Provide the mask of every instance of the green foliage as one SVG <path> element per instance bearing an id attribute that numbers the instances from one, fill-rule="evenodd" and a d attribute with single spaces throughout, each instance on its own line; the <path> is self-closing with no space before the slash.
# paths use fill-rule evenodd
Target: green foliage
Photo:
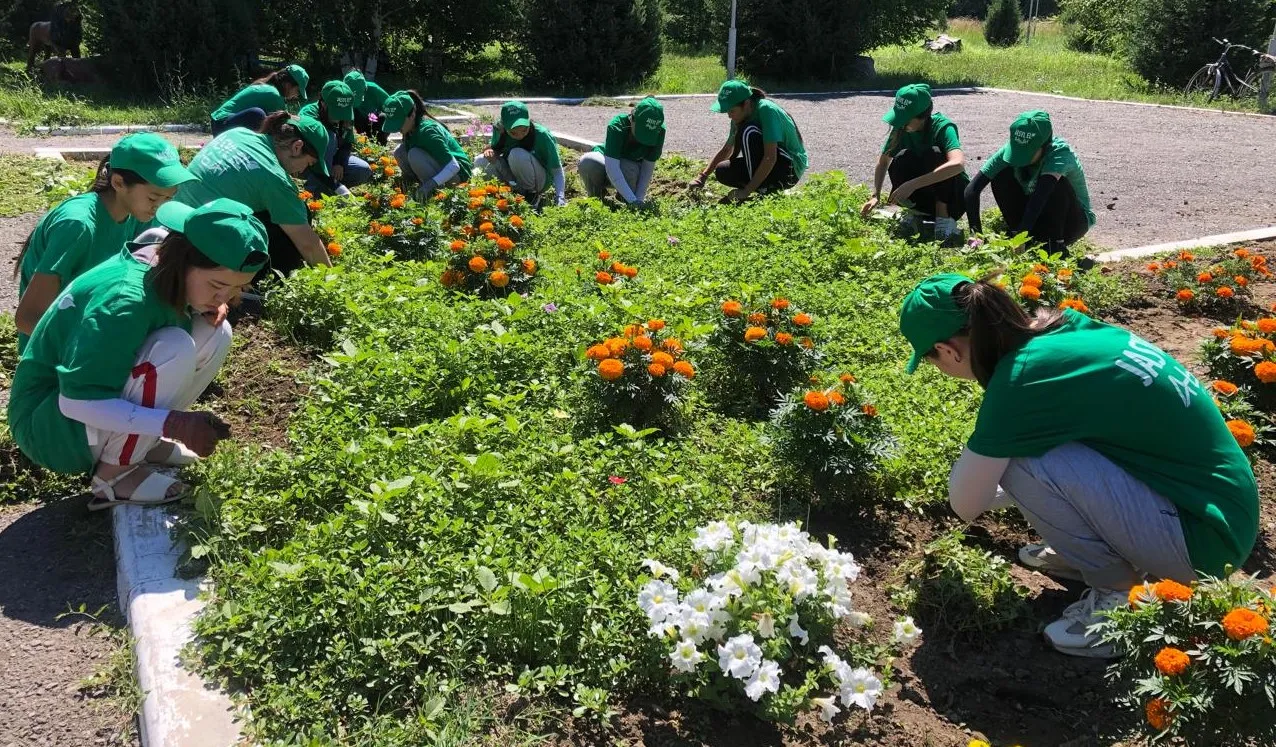
<path id="1" fill-rule="evenodd" d="M 0 155 L 0 217 L 13 217 L 27 213 L 40 212 L 69 197 L 84 191 L 92 181 L 95 166 L 13 154 Z"/>
<path id="2" fill-rule="evenodd" d="M 996 47 L 1009 47 L 1018 43 L 1022 32 L 1021 28 L 1023 17 L 1018 0 L 990 0 L 984 26 L 984 36 L 989 45 Z"/>
<path id="3" fill-rule="evenodd" d="M 1065 24 L 1068 48 L 1078 51 L 1112 55 L 1124 53 L 1127 43 L 1127 37 L 1130 32 L 1128 6 L 1109 0 L 1062 0 L 1060 20 Z"/>
<path id="4" fill-rule="evenodd" d="M 685 50 L 707 50 L 716 53 L 726 44 L 730 12 L 730 0 L 664 0 L 661 4 L 664 17 L 664 32 L 667 40 Z"/>
<path id="5" fill-rule="evenodd" d="M 711 385 L 716 400 L 729 410 L 765 417 L 797 384 L 805 381 L 819 364 L 821 357 L 816 341 L 809 334 L 814 319 L 786 298 L 744 296 L 744 304 L 732 298 L 723 301 L 717 327 L 710 341 L 715 353 L 721 357 L 724 375 Z"/>
<path id="6" fill-rule="evenodd" d="M 1222 48 L 1210 38 L 1215 37 L 1263 49 L 1276 19 L 1276 4 L 1268 0 L 1214 0 L 1208 3 L 1197 0 L 1135 0 L 1122 10 L 1128 15 L 1131 32 L 1126 35 L 1127 47 L 1126 54 L 1134 70 L 1149 80 L 1175 87 L 1183 86 L 1197 69 L 1217 58 Z M 1231 59 L 1242 76 L 1254 64 L 1251 57 L 1238 53 Z"/>
<path id="7" fill-rule="evenodd" d="M 659 67 L 662 51 L 660 0 L 524 0 L 524 23 L 519 32 L 522 59 L 520 67 L 524 82 L 530 85 L 561 88 L 592 89 L 633 85 L 654 72 Z M 582 26 L 582 19 L 588 19 L 586 26 Z"/>
<path id="8" fill-rule="evenodd" d="M 954 0 L 947 15 L 951 18 L 962 18 L 985 19 L 990 4 L 985 0 Z M 1046 18 L 1054 16 L 1060 11 L 1059 3 L 1054 0 L 1038 0 L 1038 18 Z M 1026 19 L 1030 12 L 1033 0 L 1018 0 L 1023 15 Z"/>
<path id="9" fill-rule="evenodd" d="M 1163 282 L 1162 291 L 1165 296 L 1176 299 L 1181 307 L 1223 319 L 1235 318 L 1252 297 L 1251 284 L 1270 275 L 1265 258 L 1240 257 L 1229 252 L 1198 256 L 1193 252 L 1184 250 L 1174 258 L 1158 263 L 1150 263 L 1147 268 Z"/>
<path id="10" fill-rule="evenodd" d="M 179 91 L 189 81 L 230 84 L 246 71 L 250 57 L 257 47 L 256 3 L 245 0 L 99 0 L 102 54 L 116 84 L 163 92 Z"/>
<path id="11" fill-rule="evenodd" d="M 895 601 L 909 611 L 928 630 L 952 635 L 966 640 L 984 638 L 1025 622 L 1030 616 L 1026 601 L 1028 590 L 1014 583 L 1007 560 L 990 552 L 969 547 L 961 530 L 952 530 L 927 545 L 921 557 L 909 561 L 902 569 L 905 579 L 903 587 L 895 595 Z"/>

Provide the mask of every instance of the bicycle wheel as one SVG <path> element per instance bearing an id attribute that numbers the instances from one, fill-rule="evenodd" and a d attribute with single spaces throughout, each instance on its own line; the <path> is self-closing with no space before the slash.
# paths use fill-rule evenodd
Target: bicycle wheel
<path id="1" fill-rule="evenodd" d="M 1257 97 L 1262 81 L 1262 73 L 1256 64 L 1240 83 L 1238 89 L 1235 93 L 1236 98 L 1250 98 Z"/>
<path id="2" fill-rule="evenodd" d="M 1184 96 L 1191 97 L 1198 94 L 1205 94 L 1208 101 L 1212 101 L 1216 98 L 1222 82 L 1216 64 L 1207 64 L 1193 74 L 1184 90 Z"/>

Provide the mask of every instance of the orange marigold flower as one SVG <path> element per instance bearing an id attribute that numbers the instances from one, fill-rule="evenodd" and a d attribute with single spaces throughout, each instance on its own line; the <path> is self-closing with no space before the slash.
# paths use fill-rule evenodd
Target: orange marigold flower
<path id="1" fill-rule="evenodd" d="M 644 329 L 642 325 L 636 324 L 629 324 L 624 327 L 623 332 L 626 337 L 633 338 L 644 334 Z"/>
<path id="2" fill-rule="evenodd" d="M 751 325 L 763 325 L 767 323 L 767 318 L 766 314 L 759 312 L 753 312 L 748 315 L 747 320 Z"/>
<path id="3" fill-rule="evenodd" d="M 1028 273 L 1021 278 L 1021 286 L 1026 286 L 1040 288 L 1043 282 L 1042 278 L 1034 273 Z"/>
<path id="4" fill-rule="evenodd" d="M 314 195 L 309 191 L 305 190 L 301 190 L 298 195 L 299 199 L 303 201 L 308 201 L 312 200 Z"/>
<path id="5" fill-rule="evenodd" d="M 478 231 L 471 225 L 466 225 L 461 228 L 461 232 L 467 236 L 473 237 Z"/>
<path id="6" fill-rule="evenodd" d="M 1067 268 L 1063 268 L 1058 271 L 1057 276 L 1061 281 L 1066 282 L 1070 280 L 1073 274 L 1073 270 Z"/>
<path id="7" fill-rule="evenodd" d="M 1255 366 L 1253 370 L 1255 375 L 1262 383 L 1267 384 L 1276 383 L 1276 363 L 1268 361 L 1262 361 Z"/>
<path id="8" fill-rule="evenodd" d="M 1216 291 L 1216 295 L 1221 298 L 1230 298 L 1234 296 L 1234 291 L 1231 287 L 1227 286 L 1220 286 Z"/>
<path id="9" fill-rule="evenodd" d="M 1224 380 L 1214 380 L 1211 385 L 1214 390 L 1220 394 L 1227 396 L 1230 396 L 1237 393 L 1238 389 L 1237 385 Z"/>
<path id="10" fill-rule="evenodd" d="M 529 275 L 533 275 L 536 273 L 538 268 L 535 260 L 530 258 L 522 260 L 522 266 L 525 273 Z"/>
<path id="11" fill-rule="evenodd" d="M 476 255 L 470 258 L 467 265 L 472 272 L 478 273 L 486 271 L 488 264 L 485 258 Z"/>
<path id="12" fill-rule="evenodd" d="M 1019 295 L 1026 300 L 1035 301 L 1040 299 L 1041 295 L 1041 291 L 1039 287 L 1025 284 L 1020 286 L 1018 290 Z"/>
<path id="13" fill-rule="evenodd" d="M 478 214 L 478 218 L 481 220 L 490 220 L 494 214 L 492 210 L 488 209 L 482 209 Z"/>
<path id="14" fill-rule="evenodd" d="M 1233 281 L 1240 287 L 1247 287 L 1248 283 L 1248 279 L 1243 276 L 1238 275 L 1233 277 Z"/>
<path id="15" fill-rule="evenodd" d="M 1159 264 L 1154 262 L 1147 265 L 1146 269 L 1154 273 L 1160 270 L 1161 268 Z"/>
<path id="16" fill-rule="evenodd" d="M 644 335 L 633 338 L 633 343 L 634 347 L 643 352 L 648 352 L 653 349 L 654 343 L 650 337 Z"/>
<path id="17" fill-rule="evenodd" d="M 673 365 L 674 372 L 687 379 L 691 379 L 694 378 L 695 370 L 693 366 L 686 361 L 680 360 Z"/>
<path id="18" fill-rule="evenodd" d="M 871 418 L 878 416 L 878 411 L 876 407 L 870 404 L 865 404 L 861 406 L 861 411 L 867 416 Z"/>
<path id="19" fill-rule="evenodd" d="M 622 272 L 628 279 L 632 279 L 636 277 L 638 273 L 638 268 L 631 266 L 627 266 L 623 268 Z"/>
<path id="20" fill-rule="evenodd" d="M 483 205 L 483 200 L 479 199 L 471 199 L 468 204 L 468 208 L 472 210 L 477 209 Z"/>
<path id="21" fill-rule="evenodd" d="M 479 232 L 485 233 L 494 232 L 495 228 L 491 222 L 483 222 L 478 228 Z"/>
<path id="22" fill-rule="evenodd" d="M 484 236 L 489 240 L 495 242 L 501 238 L 500 235 L 494 232 L 487 232 Z"/>
<path id="23" fill-rule="evenodd" d="M 844 373 L 839 376 L 840 383 L 847 384 L 853 383 L 857 380 L 854 376 L 848 373 Z"/>
<path id="24" fill-rule="evenodd" d="M 724 316 L 735 318 L 740 316 L 742 312 L 742 306 L 738 301 L 732 300 L 728 300 L 722 303 L 721 310 Z"/>
<path id="25" fill-rule="evenodd" d="M 486 194 L 493 195 L 500 193 L 498 187 L 494 185 L 489 185 L 485 187 Z"/>
<path id="26" fill-rule="evenodd" d="M 516 243 L 506 237 L 500 237 L 495 240 L 499 251 L 508 251 L 512 250 Z"/>
<path id="27" fill-rule="evenodd" d="M 1033 265 L 1032 270 L 1033 273 L 1039 273 L 1043 274 L 1049 272 L 1049 268 L 1046 264 L 1038 263 Z"/>
<path id="28" fill-rule="evenodd" d="M 1265 256 L 1261 255 L 1255 255 L 1250 258 L 1250 263 L 1252 267 L 1257 268 L 1265 266 L 1267 264 L 1267 260 Z"/>
<path id="29" fill-rule="evenodd" d="M 660 331 L 665 329 L 666 325 L 665 321 L 661 319 L 650 319 L 646 324 L 647 328 L 652 331 Z"/>
<path id="30" fill-rule="evenodd" d="M 1080 313 L 1087 314 L 1089 313 L 1089 307 L 1080 299 L 1065 299 L 1059 303 L 1059 309 L 1072 309 Z"/>
<path id="31" fill-rule="evenodd" d="M 1252 426 L 1244 421 L 1239 419 L 1227 421 L 1226 425 L 1238 443 L 1243 448 L 1247 448 L 1252 445 L 1255 439 L 1255 432 Z"/>
<path id="32" fill-rule="evenodd" d="M 339 256 L 342 252 L 342 245 L 336 242 L 328 242 L 326 249 L 328 254 L 334 257 Z"/>
<path id="33" fill-rule="evenodd" d="M 1171 647 L 1164 647 L 1154 656 L 1154 663 L 1158 671 L 1167 676 L 1177 676 L 1186 670 L 1191 662 L 1187 654 L 1179 649 Z"/>
<path id="34" fill-rule="evenodd" d="M 1195 260 L 1195 256 L 1188 251 L 1185 250 L 1180 252 L 1179 257 L 1180 260 L 1189 262 Z"/>
<path id="35" fill-rule="evenodd" d="M 605 344 L 596 344 L 588 348 L 586 352 L 587 358 L 598 361 L 611 357 L 610 349 Z"/>
<path id="36" fill-rule="evenodd" d="M 629 343 L 624 338 L 614 337 L 608 339 L 604 344 L 606 345 L 613 356 L 618 357 L 624 354 L 629 347 Z"/>
<path id="37" fill-rule="evenodd" d="M 1128 602 L 1131 607 L 1138 607 L 1143 603 L 1151 601 L 1155 598 L 1149 586 L 1144 583 L 1135 585 L 1131 588 L 1128 594 Z"/>
<path id="38" fill-rule="evenodd" d="M 1242 641 L 1255 635 L 1267 633 L 1269 625 L 1268 620 L 1256 612 L 1246 608 L 1236 608 L 1227 613 L 1221 621 L 1224 631 L 1231 640 Z"/>
<path id="39" fill-rule="evenodd" d="M 672 354 L 677 355 L 683 352 L 683 345 L 679 339 L 670 337 L 660 343 L 661 347 Z"/>
<path id="40" fill-rule="evenodd" d="M 320 201 L 312 201 L 307 203 L 308 209 L 312 211 L 320 211 L 323 207 L 323 203 Z"/>
<path id="41" fill-rule="evenodd" d="M 486 191 L 482 188 L 473 188 L 468 191 L 469 196 L 472 198 L 482 198 L 486 196 Z"/>
<path id="42" fill-rule="evenodd" d="M 744 338 L 746 342 L 753 342 L 768 338 L 768 332 L 766 328 L 757 326 L 752 326 L 747 328 L 744 334 Z"/>
<path id="43" fill-rule="evenodd" d="M 1233 253 L 1235 257 L 1242 259 L 1249 258 L 1250 254 L 1248 250 L 1244 248 L 1237 248 Z"/>
<path id="44" fill-rule="evenodd" d="M 618 274 L 623 274 L 623 272 L 625 265 L 618 261 L 614 261 L 610 267 L 611 272 Z"/>
<path id="45" fill-rule="evenodd" d="M 450 248 L 451 252 L 460 252 L 466 249 L 468 245 L 466 241 L 458 239 L 451 241 Z"/>
<path id="46" fill-rule="evenodd" d="M 1205 283 L 1211 282 L 1213 279 L 1212 275 L 1208 272 L 1203 272 L 1198 274 L 1197 279 L 1198 282 Z"/>
<path id="47" fill-rule="evenodd" d="M 1228 330 L 1223 328 L 1215 328 L 1212 333 L 1214 337 L 1221 340 L 1228 338 L 1229 334 Z"/>
<path id="48" fill-rule="evenodd" d="M 613 276 L 609 273 L 600 271 L 595 274 L 596 282 L 602 285 L 610 285 L 613 281 Z"/>
<path id="49" fill-rule="evenodd" d="M 457 282 L 453 271 L 449 269 L 440 274 L 440 283 L 445 287 L 452 287 Z"/>
<path id="50" fill-rule="evenodd" d="M 808 337 L 803 337 L 801 341 L 802 346 L 807 349 L 811 349 L 815 346 L 812 338 Z"/>
<path id="51" fill-rule="evenodd" d="M 819 412 L 826 411 L 830 405 L 829 399 L 823 391 L 813 390 L 807 392 L 804 396 L 803 401 L 805 405 L 812 410 Z"/>
<path id="52" fill-rule="evenodd" d="M 509 221 L 511 226 L 515 228 L 521 228 L 524 226 L 524 222 L 522 218 L 518 216 L 512 216 Z"/>
<path id="53" fill-rule="evenodd" d="M 836 391 L 832 391 L 827 395 L 829 400 L 833 405 L 840 406 L 845 404 L 845 398 L 843 394 Z"/>
<path id="54" fill-rule="evenodd" d="M 1182 303 L 1190 302 L 1195 297 L 1195 293 L 1189 289 L 1185 288 L 1179 290 L 1176 295 L 1177 300 Z"/>
<path id="55" fill-rule="evenodd" d="M 791 334 L 784 332 L 780 332 L 775 335 L 775 340 L 779 345 L 786 346 L 793 344 L 793 337 Z"/>
<path id="56" fill-rule="evenodd" d="M 502 258 L 498 258 L 492 262 L 491 266 L 493 270 L 503 270 L 507 267 L 508 263 L 506 259 Z"/>
<path id="57" fill-rule="evenodd" d="M 415 226 L 420 226 L 424 224 L 424 219 L 420 217 L 414 217 L 409 221 Z"/>
<path id="58" fill-rule="evenodd" d="M 510 279 L 507 273 L 499 269 L 492 272 L 489 276 L 489 281 L 494 287 L 501 288 L 506 287 L 508 284 Z"/>
<path id="59" fill-rule="evenodd" d="M 448 193 L 443 191 L 438 191 L 434 196 L 434 201 L 442 201 L 448 199 Z"/>
<path id="60" fill-rule="evenodd" d="M 503 211 L 508 210 L 509 206 L 509 201 L 505 199 L 501 199 L 497 201 L 497 209 Z"/>
<path id="61" fill-rule="evenodd" d="M 1276 318 L 1270 317 L 1261 317 L 1256 320 L 1256 325 L 1259 332 L 1266 334 L 1276 333 Z"/>
<path id="62" fill-rule="evenodd" d="M 611 256 L 610 252 L 605 250 L 598 252 L 598 259 L 604 261 L 608 260 Z"/>
<path id="63" fill-rule="evenodd" d="M 404 207 L 407 199 L 405 195 L 398 194 L 391 198 L 389 205 L 393 209 L 399 209 Z"/>
<path id="64" fill-rule="evenodd" d="M 1185 602 L 1191 599 L 1193 592 L 1192 588 L 1178 582 L 1171 580 L 1163 580 L 1152 585 L 1152 592 L 1159 599 L 1163 601 L 1168 601 Z"/>
<path id="65" fill-rule="evenodd" d="M 667 368 L 674 366 L 674 357 L 663 351 L 657 351 L 652 354 L 652 362 L 659 364 Z"/>
<path id="66" fill-rule="evenodd" d="M 1167 269 L 1172 269 L 1177 267 L 1178 263 L 1173 260 L 1168 260 L 1164 262 L 1164 267 Z"/>
<path id="67" fill-rule="evenodd" d="M 393 235 L 395 231 L 394 226 L 390 225 L 382 225 L 378 230 L 378 234 L 383 237 L 388 237 Z"/>
<path id="68" fill-rule="evenodd" d="M 799 326 L 809 326 L 813 323 L 813 319 L 809 314 L 803 313 L 798 313 L 792 318 L 793 323 Z"/>
<path id="69" fill-rule="evenodd" d="M 620 378 L 624 373 L 625 367 L 622 361 L 613 358 L 609 358 L 598 363 L 598 371 L 603 379 L 610 381 Z"/>
<path id="70" fill-rule="evenodd" d="M 1172 720 L 1173 716 L 1169 709 L 1168 703 L 1163 699 L 1159 698 L 1155 698 L 1147 702 L 1145 709 L 1145 716 L 1149 724 L 1155 729 L 1159 731 L 1163 731 L 1168 727 Z"/>
<path id="71" fill-rule="evenodd" d="M 657 363 L 650 363 L 647 368 L 648 373 L 654 378 L 658 378 L 662 377 L 666 374 L 667 370 L 664 365 Z"/>
<path id="72" fill-rule="evenodd" d="M 771 307 L 776 310 L 784 310 L 788 309 L 790 305 L 790 300 L 780 297 L 772 300 Z"/>

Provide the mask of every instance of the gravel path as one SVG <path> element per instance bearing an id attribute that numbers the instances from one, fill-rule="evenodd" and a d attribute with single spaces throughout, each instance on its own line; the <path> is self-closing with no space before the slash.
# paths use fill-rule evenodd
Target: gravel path
<path id="1" fill-rule="evenodd" d="M 1276 225 L 1276 117 L 1248 117 L 1211 112 L 1143 107 L 1110 102 L 1084 102 L 1013 93 L 940 93 L 935 107 L 957 121 L 972 172 L 1005 141 L 1009 124 L 1020 111 L 1043 108 L 1051 112 L 1056 131 L 1076 148 L 1084 166 L 1098 222 L 1089 236 L 1099 245 L 1123 248 Z M 854 182 L 870 182 L 886 128 L 879 118 L 891 105 L 891 96 L 864 94 L 816 99 L 775 97 L 795 118 L 803 132 L 813 171 L 840 169 Z M 711 155 L 724 141 L 728 126 L 725 116 L 709 112 L 709 98 L 664 101 L 669 129 L 667 149 L 703 159 Z M 601 140 L 607 122 L 620 108 L 535 104 L 532 115 L 553 129 L 592 140 Z M 990 205 L 991 193 L 986 191 L 983 202 Z"/>
<path id="2" fill-rule="evenodd" d="M 109 148 L 118 140 L 120 136 L 77 136 L 31 137 L 19 136 L 10 128 L 0 126 L 0 153 L 15 153 L 31 155 L 36 148 L 71 147 L 86 148 L 93 147 Z M 208 141 L 211 136 L 206 133 L 163 133 L 163 136 L 179 146 L 194 146 Z"/>

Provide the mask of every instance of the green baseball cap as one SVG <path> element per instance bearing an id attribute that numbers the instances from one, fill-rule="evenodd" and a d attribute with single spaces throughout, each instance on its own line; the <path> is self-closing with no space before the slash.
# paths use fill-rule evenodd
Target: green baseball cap
<path id="1" fill-rule="evenodd" d="M 720 86 L 716 100 L 711 106 L 711 112 L 725 112 L 748 99 L 752 96 L 752 90 L 746 82 L 737 79 L 726 81 Z"/>
<path id="2" fill-rule="evenodd" d="M 647 146 L 654 146 L 658 144 L 666 131 L 665 122 L 665 116 L 662 104 L 653 97 L 649 96 L 640 100 L 635 106 L 632 115 L 634 137 L 641 144 Z"/>
<path id="3" fill-rule="evenodd" d="M 110 152 L 109 163 L 112 169 L 122 169 L 136 173 L 148 183 L 163 188 L 175 187 L 198 178 L 181 164 L 177 148 L 162 137 L 148 132 L 126 136 L 116 143 Z"/>
<path id="4" fill-rule="evenodd" d="M 304 102 L 308 100 L 307 88 L 309 83 L 310 77 L 306 70 L 301 66 L 297 64 L 291 64 L 284 68 L 284 71 L 290 75 L 299 87 L 299 99 Z"/>
<path id="5" fill-rule="evenodd" d="M 156 216 L 161 225 L 183 234 L 203 254 L 223 267 L 242 272 L 257 272 L 269 263 L 268 239 L 266 228 L 247 206 L 228 198 L 220 198 L 197 208 L 174 201 L 167 202 L 158 209 Z"/>
<path id="6" fill-rule="evenodd" d="M 398 132 L 402 127 L 406 119 L 414 110 L 415 104 L 407 91 L 398 91 L 387 98 L 380 108 L 383 119 L 382 130 L 386 132 Z"/>
<path id="7" fill-rule="evenodd" d="M 329 119 L 335 122 L 348 121 L 353 120 L 354 113 L 353 109 L 355 96 L 352 90 L 345 82 L 333 80 L 325 83 L 321 91 L 321 98 L 326 106 Z"/>
<path id="8" fill-rule="evenodd" d="M 367 82 L 362 72 L 358 70 L 352 70 L 344 76 L 342 80 L 350 89 L 354 95 L 353 107 L 357 108 L 362 105 L 367 88 Z"/>
<path id="9" fill-rule="evenodd" d="M 883 115 L 882 119 L 893 128 L 901 128 L 930 108 L 932 104 L 931 90 L 928 84 L 921 83 L 904 86 L 897 91 L 892 110 Z"/>
<path id="10" fill-rule="evenodd" d="M 1041 109 L 1021 113 L 1010 127 L 1010 135 L 1006 148 L 1006 159 L 1011 166 L 1022 167 L 1030 165 L 1038 150 L 1052 139 L 1052 125 L 1049 114 Z"/>
<path id="11" fill-rule="evenodd" d="M 967 313 L 958 307 L 953 291 L 960 285 L 971 282 L 970 278 L 962 275 L 947 273 L 932 276 L 924 280 L 907 295 L 901 306 L 899 327 L 901 332 L 913 347 L 913 353 L 906 369 L 910 375 L 914 372 L 927 354 L 933 349 L 936 343 L 948 340 L 968 325 Z"/>
<path id="12" fill-rule="evenodd" d="M 514 100 L 505 103 L 501 108 L 500 114 L 501 128 L 507 132 L 517 127 L 530 126 L 530 114 L 527 105 L 521 101 Z"/>
<path id="13" fill-rule="evenodd" d="M 306 116 L 293 116 L 290 121 L 299 131 L 300 137 L 319 155 L 315 165 L 325 177 L 329 175 L 329 166 L 327 162 L 327 152 L 330 136 L 326 127 L 317 120 Z"/>

